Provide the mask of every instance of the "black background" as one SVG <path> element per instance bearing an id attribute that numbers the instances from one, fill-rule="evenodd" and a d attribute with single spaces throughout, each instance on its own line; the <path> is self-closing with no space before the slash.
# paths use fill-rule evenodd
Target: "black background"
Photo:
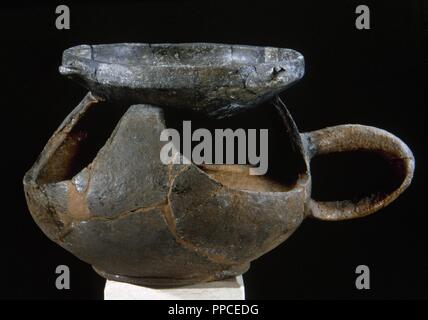
<path id="1" fill-rule="evenodd" d="M 274 46 L 297 49 L 306 57 L 306 76 L 282 95 L 302 132 L 337 124 L 358 123 L 380 127 L 398 135 L 413 150 L 416 160 L 415 178 L 411 186 L 399 199 L 377 214 L 358 220 L 330 223 L 307 219 L 293 236 L 279 247 L 252 263 L 251 269 L 244 275 L 247 298 L 253 299 L 331 299 L 428 298 L 427 218 L 424 187 L 426 180 L 426 77 L 427 53 L 426 1 L 283 1 L 275 2 L 197 1 L 144 1 L 115 4 L 98 2 L 85 3 L 67 2 L 31 4 L 16 6 L 2 4 L 0 11 L 2 102 L 2 161 L 1 275 L 0 298 L 102 299 L 104 281 L 89 266 L 47 239 L 33 221 L 26 206 L 21 180 L 54 130 L 85 94 L 85 90 L 59 75 L 58 68 L 63 50 L 74 45 L 121 42 L 214 42 Z M 344 190 L 360 190 L 376 180 L 369 160 L 350 157 L 316 159 L 312 165 L 315 195 L 333 197 Z M 55 267 L 62 263 L 71 268 L 71 291 L 58 291 L 55 287 Z M 56 30 L 55 25 L 55 7 L 60 4 L 68 4 L 71 11 L 71 30 Z M 371 290 L 355 290 L 355 268 L 362 264 L 369 265 L 371 272 Z M 371 30 L 355 29 L 355 9 L 358 4 L 367 4 L 371 10 Z"/>

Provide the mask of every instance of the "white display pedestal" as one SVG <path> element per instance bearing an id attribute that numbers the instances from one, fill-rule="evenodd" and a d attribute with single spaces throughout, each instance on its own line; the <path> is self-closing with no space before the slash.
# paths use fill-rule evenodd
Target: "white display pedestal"
<path id="1" fill-rule="evenodd" d="M 237 277 L 224 280 L 174 288 L 155 289 L 119 282 L 107 280 L 106 283 L 104 293 L 104 300 L 245 300 L 245 293 L 242 275 Z"/>

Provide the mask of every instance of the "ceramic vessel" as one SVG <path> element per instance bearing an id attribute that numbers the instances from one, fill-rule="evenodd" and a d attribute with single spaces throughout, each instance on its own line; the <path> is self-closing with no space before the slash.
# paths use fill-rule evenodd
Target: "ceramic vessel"
<path id="1" fill-rule="evenodd" d="M 136 104 L 129 107 L 94 157 L 81 161 L 87 152 L 84 141 L 90 137 L 91 127 L 86 120 L 94 110 L 106 110 L 112 106 L 90 92 L 68 116 L 50 139 L 36 162 L 24 177 L 25 194 L 30 211 L 35 221 L 48 237 L 81 259 L 93 265 L 96 271 L 108 279 L 155 287 L 183 285 L 221 279 L 241 274 L 249 268 L 250 262 L 285 241 L 307 217 L 333 221 L 361 217 L 377 211 L 398 197 L 410 184 L 414 168 L 414 158 L 408 147 L 397 137 L 381 129 L 359 125 L 343 125 L 301 134 L 288 111 L 278 98 L 272 99 L 286 133 L 281 139 L 292 148 L 293 166 L 284 165 L 284 170 L 292 171 L 294 180 L 286 184 L 261 176 L 250 176 L 247 167 L 227 165 L 162 164 L 159 155 L 164 142 L 159 139 L 161 131 L 167 127 L 164 107 L 147 104 Z M 310 159 L 317 155 L 338 152 L 364 150 L 381 154 L 396 172 L 398 179 L 393 189 L 353 201 L 317 202 L 311 198 Z M 114 45 L 111 58 L 103 48 L 105 59 L 118 60 L 116 49 Z M 205 96 L 215 95 L 206 88 Z M 160 103 L 162 98 L 155 95 L 153 99 Z M 202 51 L 198 59 L 204 61 L 205 56 Z M 169 86 L 174 87 L 176 83 L 172 79 Z M 150 90 L 156 91 L 156 85 L 152 84 Z M 121 92 L 115 100 L 121 101 Z M 219 51 L 230 47 L 220 46 Z"/>

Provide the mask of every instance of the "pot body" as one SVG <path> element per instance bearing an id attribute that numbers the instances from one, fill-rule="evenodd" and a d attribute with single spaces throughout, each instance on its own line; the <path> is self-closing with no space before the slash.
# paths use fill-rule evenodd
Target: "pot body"
<path id="1" fill-rule="evenodd" d="M 120 120 L 110 137 L 91 162 L 76 174 L 70 174 L 72 165 L 78 153 L 82 134 L 76 129 L 91 109 L 100 102 L 89 93 L 64 121 L 48 142 L 37 161 L 24 177 L 24 188 L 29 209 L 35 221 L 48 237 L 81 259 L 93 265 L 95 270 L 106 278 L 153 287 L 177 286 L 221 279 L 241 274 L 247 270 L 251 261 L 271 250 L 288 238 L 307 216 L 325 220 L 339 220 L 361 217 L 379 210 L 398 197 L 409 185 L 413 176 L 414 160 L 412 153 L 402 141 L 384 130 L 358 125 L 347 125 L 328 128 L 308 133 L 300 134 L 287 109 L 277 100 L 276 105 L 300 164 L 297 180 L 286 190 L 279 191 L 258 185 L 236 188 L 228 186 L 193 164 L 163 164 L 160 160 L 161 143 L 160 134 L 166 127 L 162 109 L 151 105 L 135 105 L 130 107 Z M 320 154 L 355 150 L 365 150 L 378 153 L 387 159 L 397 176 L 397 184 L 390 190 L 352 201 L 317 202 L 310 197 L 311 192 L 310 159 Z M 175 157 L 182 156 L 177 151 Z"/>
<path id="2" fill-rule="evenodd" d="M 247 270 L 251 261 L 283 242 L 301 223 L 305 215 L 305 203 L 309 188 L 309 178 L 305 174 L 288 192 L 263 192 L 233 189 L 224 185 L 193 164 L 162 164 L 159 157 L 162 146 L 159 137 L 165 125 L 162 109 L 147 105 L 132 105 L 121 119 L 108 140 L 91 163 L 71 178 L 63 171 L 74 158 L 78 142 L 74 130 L 90 108 L 97 107 L 97 100 L 89 93 L 80 104 L 68 117 L 49 141 L 38 160 L 25 176 L 24 184 L 27 201 L 33 218 L 48 237 L 81 259 L 91 264 L 103 277 L 149 286 L 173 286 L 220 279 L 241 274 Z"/>
<path id="3" fill-rule="evenodd" d="M 135 105 L 130 107 L 122 117 L 110 137 L 90 163 L 76 173 L 70 174 L 84 136 L 78 129 L 86 114 L 100 102 L 89 93 L 64 121 L 48 142 L 37 161 L 24 177 L 24 185 L 27 202 L 33 218 L 48 237 L 81 259 L 93 265 L 96 271 L 106 278 L 154 287 L 182 285 L 221 279 L 241 274 L 247 270 L 251 261 L 271 250 L 289 237 L 307 216 L 325 220 L 340 220 L 361 217 L 379 210 L 397 198 L 409 185 L 413 176 L 414 160 L 412 153 L 402 141 L 384 130 L 358 125 L 346 125 L 300 134 L 286 108 L 277 100 L 276 105 L 287 131 L 299 164 L 298 179 L 286 190 L 280 191 L 254 187 L 234 188 L 223 183 L 193 164 L 163 164 L 160 159 L 161 148 L 160 135 L 166 127 L 162 109 L 151 105 Z M 318 202 L 310 198 L 311 190 L 310 161 L 315 155 L 354 150 L 365 150 L 378 153 L 385 157 L 397 175 L 397 183 L 391 190 L 379 192 L 366 198 L 350 201 Z"/>

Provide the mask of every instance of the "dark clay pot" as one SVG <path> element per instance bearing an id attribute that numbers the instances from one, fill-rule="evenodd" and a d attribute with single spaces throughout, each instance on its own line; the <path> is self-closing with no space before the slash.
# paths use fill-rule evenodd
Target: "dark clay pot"
<path id="1" fill-rule="evenodd" d="M 93 265 L 96 271 L 106 278 L 149 286 L 174 286 L 221 279 L 241 274 L 248 269 L 251 261 L 271 250 L 289 237 L 307 216 L 327 220 L 351 219 L 367 215 L 389 204 L 411 183 L 415 161 L 410 150 L 400 139 L 381 129 L 358 125 L 343 125 L 300 134 L 285 106 L 275 97 L 276 114 L 271 117 L 280 121 L 284 131 L 278 139 L 291 150 L 292 165 L 284 159 L 283 169 L 294 179 L 286 182 L 265 176 L 250 176 L 246 166 L 225 165 L 163 164 L 160 160 L 160 132 L 167 127 L 166 114 L 171 109 L 196 111 L 207 116 L 227 116 L 271 98 L 303 75 L 303 57 L 295 51 L 283 49 L 205 44 L 165 45 L 138 45 L 121 44 L 102 46 L 80 46 L 65 51 L 61 72 L 76 79 L 92 90 L 68 116 L 50 139 L 36 162 L 24 177 L 25 196 L 33 218 L 48 237 L 81 259 Z M 378 153 L 386 159 L 396 174 L 397 180 L 393 188 L 356 201 L 317 202 L 311 199 L 310 159 L 319 154 L 362 150 Z M 119 110 L 110 101 L 121 104 L 127 112 L 119 115 L 112 132 L 106 121 L 96 117 L 98 112 Z M 96 148 L 86 142 L 95 138 L 91 130 L 95 127 L 102 130 Z M 130 101 L 137 104 L 128 107 Z"/>

